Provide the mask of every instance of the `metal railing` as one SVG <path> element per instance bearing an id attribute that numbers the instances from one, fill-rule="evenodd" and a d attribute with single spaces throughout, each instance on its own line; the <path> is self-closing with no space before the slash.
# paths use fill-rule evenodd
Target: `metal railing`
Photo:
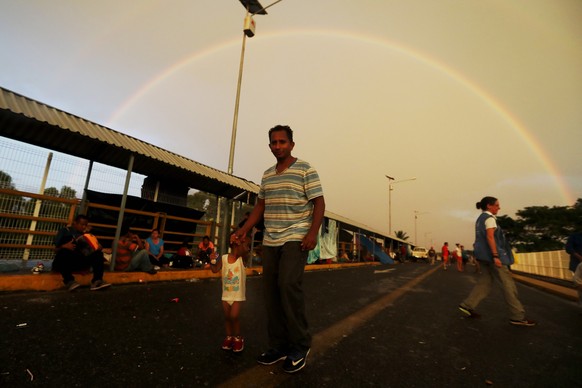
<path id="1" fill-rule="evenodd" d="M 559 251 L 534 252 L 530 253 L 518 253 L 515 257 L 515 263 L 511 266 L 512 270 L 553 278 L 572 281 L 572 274 L 569 268 L 569 256 L 564 249 Z"/>
<path id="2" fill-rule="evenodd" d="M 0 260 L 51 260 L 54 255 L 54 238 L 57 232 L 63 227 L 72 224 L 80 204 L 80 199 L 68 199 L 3 188 L 0 191 Z M 126 208 L 124 213 L 136 215 L 149 219 L 148 225 L 158 228 L 167 245 L 177 247 L 164 250 L 169 253 L 173 253 L 184 240 L 188 240 L 192 243 L 201 240 L 204 235 L 211 235 L 213 226 L 220 229 L 221 225 L 208 221 L 202 221 L 159 212 L 149 212 Z M 110 247 L 113 241 L 116 225 L 112 223 L 90 223 L 91 228 L 102 233 L 94 233 L 104 247 Z M 119 212 L 119 207 L 95 203 L 87 203 L 87 209 L 98 209 Z M 131 227 L 133 231 L 145 236 L 152 231 L 148 228 Z M 169 220 L 186 227 L 174 229 L 170 226 Z"/>

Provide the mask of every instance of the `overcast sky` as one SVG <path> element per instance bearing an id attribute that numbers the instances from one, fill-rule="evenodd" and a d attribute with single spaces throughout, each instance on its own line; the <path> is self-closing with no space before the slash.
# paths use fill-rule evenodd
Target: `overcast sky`
<path id="1" fill-rule="evenodd" d="M 267 130 L 277 124 L 288 124 L 295 130 L 295 156 L 310 162 L 320 171 L 328 210 L 388 233 L 388 180 L 385 175 L 408 181 L 394 184 L 392 194 L 392 230 L 404 230 L 421 245 L 441 246 L 444 241 L 472 246 L 476 202 L 486 194 L 500 198 L 502 214 L 510 215 L 527 206 L 571 206 L 582 194 L 582 0 L 499 0 L 485 1 L 433 0 L 284 0 L 268 9 L 269 15 L 256 17 L 256 36 L 247 40 L 233 174 L 259 183 L 263 171 L 275 161 L 268 149 Z M 0 86 L 172 151 L 212 167 L 227 171 L 245 11 L 238 0 L 106 1 L 22 1 L 0 0 Z"/>

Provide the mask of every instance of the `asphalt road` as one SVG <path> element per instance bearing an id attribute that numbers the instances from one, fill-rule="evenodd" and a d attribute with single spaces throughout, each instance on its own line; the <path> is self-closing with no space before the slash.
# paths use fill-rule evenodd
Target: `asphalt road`
<path id="1" fill-rule="evenodd" d="M 305 369 L 293 375 L 284 374 L 280 365 L 266 367 L 256 364 L 255 357 L 266 348 L 265 317 L 262 302 L 261 277 L 250 277 L 247 281 L 247 301 L 243 307 L 242 322 L 246 343 L 242 355 L 222 351 L 223 327 L 219 282 L 213 279 L 190 282 L 147 283 L 114 287 L 94 293 L 88 290 L 0 294 L 0 387 L 46 386 L 51 387 L 178 387 L 215 386 L 351 387 L 370 386 L 395 387 L 475 387 L 489 385 L 500 387 L 582 387 L 582 315 L 575 303 L 520 284 L 518 290 L 530 318 L 539 322 L 535 328 L 509 326 L 502 295 L 497 288 L 479 307 L 482 318 L 478 320 L 465 319 L 456 307 L 476 282 L 477 274 L 443 270 L 421 263 L 407 263 L 402 265 L 355 268 L 305 273 L 307 312 L 314 337 L 313 347 Z"/>

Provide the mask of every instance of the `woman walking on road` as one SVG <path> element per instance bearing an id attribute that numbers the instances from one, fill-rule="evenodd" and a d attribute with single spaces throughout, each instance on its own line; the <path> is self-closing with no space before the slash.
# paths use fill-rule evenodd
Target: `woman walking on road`
<path id="1" fill-rule="evenodd" d="M 535 322 L 525 318 L 525 311 L 517 296 L 517 290 L 509 269 L 509 265 L 513 264 L 513 255 L 510 248 L 506 243 L 505 237 L 501 229 L 497 224 L 496 216 L 500 208 L 499 201 L 493 197 L 485 197 L 475 206 L 483 211 L 476 221 L 476 233 L 474 247 L 475 258 L 480 262 L 483 273 L 468 297 L 459 305 L 459 309 L 470 318 L 477 318 L 481 317 L 474 310 L 483 299 L 490 293 L 492 284 L 495 279 L 501 286 L 506 303 L 510 312 L 510 324 L 521 326 L 534 326 Z"/>

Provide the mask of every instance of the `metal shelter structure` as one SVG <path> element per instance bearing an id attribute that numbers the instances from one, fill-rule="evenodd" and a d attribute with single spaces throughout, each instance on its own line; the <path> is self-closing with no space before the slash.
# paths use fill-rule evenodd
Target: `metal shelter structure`
<path id="1" fill-rule="evenodd" d="M 143 141 L 103 126 L 0 87 L 0 136 L 86 159 L 90 161 L 84 192 L 89 182 L 93 161 L 128 171 L 118 226 L 118 234 L 121 227 L 129 179 L 133 171 L 162 181 L 173 180 L 179 182 L 191 188 L 213 194 L 226 199 L 233 199 L 248 203 L 255 203 L 260 187 L 255 183 L 202 164 Z M 334 213 L 326 211 L 325 217 L 341 222 L 341 228 L 357 233 L 363 233 L 384 241 L 385 246 L 390 245 L 394 242 L 409 243 Z"/>
<path id="2" fill-rule="evenodd" d="M 165 180 L 176 180 L 193 189 L 200 190 L 227 198 L 245 198 L 250 203 L 254 203 L 259 186 L 253 182 L 228 174 L 135 138 L 15 93 L 0 87 L 0 135 L 9 138 L 93 161 Z M 129 169 L 132 158 L 133 162 Z"/>

